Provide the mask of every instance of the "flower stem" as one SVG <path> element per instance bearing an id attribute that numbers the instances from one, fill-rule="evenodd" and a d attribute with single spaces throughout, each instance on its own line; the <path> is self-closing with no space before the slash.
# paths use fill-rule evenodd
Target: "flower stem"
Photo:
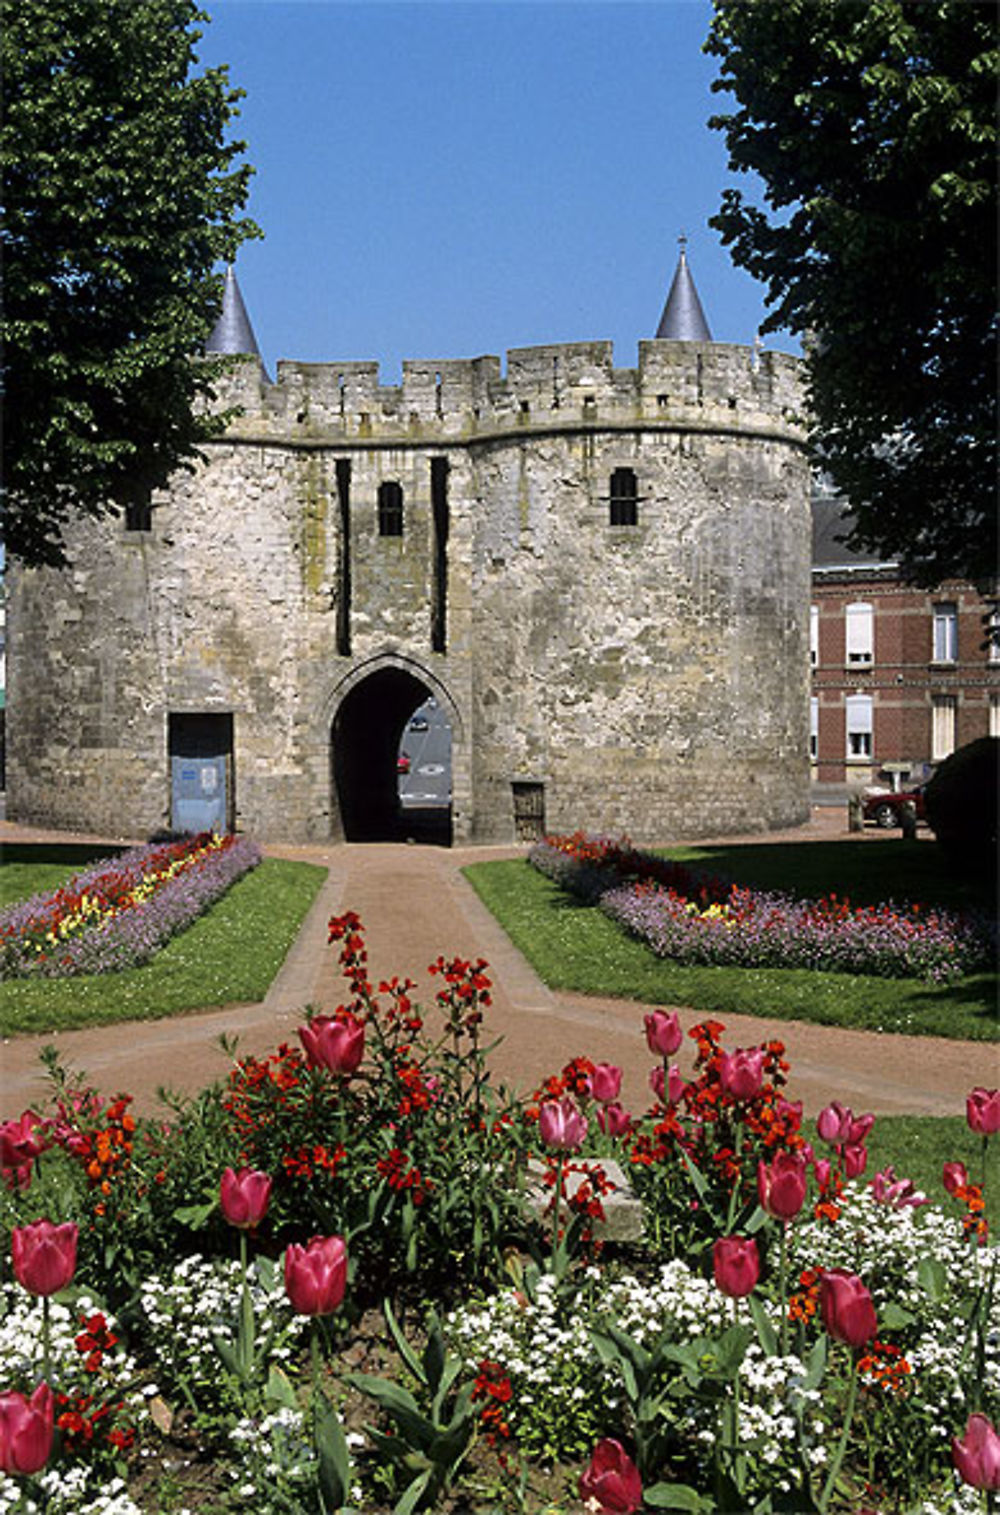
<path id="1" fill-rule="evenodd" d="M 50 1329 L 50 1301 L 49 1296 L 45 1294 L 42 1298 L 43 1316 L 42 1327 L 43 1365 L 45 1382 L 52 1388 L 51 1348 Z"/>
<path id="2" fill-rule="evenodd" d="M 845 1453 L 854 1413 L 858 1378 L 856 1355 L 852 1354 L 852 1365 L 847 1406 L 845 1411 L 842 1433 L 819 1504 L 820 1515 L 826 1515 L 829 1504 Z"/>
<path id="3" fill-rule="evenodd" d="M 784 1220 L 781 1224 L 781 1239 L 779 1265 L 779 1281 L 781 1304 L 781 1320 L 780 1343 L 782 1356 L 787 1357 L 789 1353 L 789 1338 L 787 1272 L 787 1245 L 788 1223 Z"/>

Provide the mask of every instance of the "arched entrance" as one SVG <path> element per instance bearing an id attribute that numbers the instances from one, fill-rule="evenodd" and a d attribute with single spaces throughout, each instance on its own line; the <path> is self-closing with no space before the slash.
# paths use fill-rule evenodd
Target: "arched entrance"
<path id="1" fill-rule="evenodd" d="M 434 692 L 414 674 L 396 666 L 385 666 L 367 675 L 345 695 L 334 718 L 331 735 L 333 789 L 344 838 L 349 841 L 413 840 L 449 846 L 451 839 L 451 728 L 444 708 L 430 702 Z M 406 773 L 400 773 L 400 751 L 407 751 Z M 408 730 L 412 718 L 416 730 Z"/>

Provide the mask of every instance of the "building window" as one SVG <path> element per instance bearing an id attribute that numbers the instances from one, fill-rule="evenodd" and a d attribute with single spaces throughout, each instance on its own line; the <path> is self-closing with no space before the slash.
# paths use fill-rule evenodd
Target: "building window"
<path id="1" fill-rule="evenodd" d="M 867 761 L 871 759 L 873 750 L 872 725 L 872 698 L 866 694 L 846 697 L 846 751 L 848 760 Z"/>
<path id="2" fill-rule="evenodd" d="M 813 669 L 819 665 L 819 605 L 812 605 L 810 609 L 810 662 Z"/>
<path id="3" fill-rule="evenodd" d="M 379 535 L 383 537 L 401 537 L 403 533 L 403 492 L 400 483 L 391 481 L 380 484 L 378 492 L 378 525 Z"/>
<path id="4" fill-rule="evenodd" d="M 867 603 L 853 603 L 846 606 L 846 661 L 849 666 L 867 666 L 873 662 L 873 607 Z"/>
<path id="5" fill-rule="evenodd" d="M 814 763 L 818 758 L 819 712 L 819 702 L 818 697 L 812 697 L 810 701 L 810 758 Z"/>
<path id="6" fill-rule="evenodd" d="M 955 750 L 956 720 L 957 698 L 952 695 L 932 696 L 931 762 L 941 762 Z"/>
<path id="7" fill-rule="evenodd" d="M 1000 605 L 994 605 L 987 619 L 987 660 L 993 664 L 1000 663 Z"/>
<path id="8" fill-rule="evenodd" d="M 952 601 L 933 605 L 933 661 L 939 663 L 952 663 L 957 661 L 958 641 L 958 623 L 957 606 Z"/>
<path id="9" fill-rule="evenodd" d="M 638 510 L 638 491 L 636 473 L 631 468 L 619 468 L 614 470 L 611 476 L 609 502 L 610 510 L 609 521 L 612 526 L 637 526 Z"/>
<path id="10" fill-rule="evenodd" d="M 1000 738 L 1000 695 L 991 692 L 989 699 L 988 726 L 988 735 L 995 738 Z"/>
<path id="11" fill-rule="evenodd" d="M 152 504 L 151 499 L 148 495 L 141 499 L 132 501 L 126 505 L 124 515 L 124 524 L 126 532 L 149 532 L 152 528 Z"/>

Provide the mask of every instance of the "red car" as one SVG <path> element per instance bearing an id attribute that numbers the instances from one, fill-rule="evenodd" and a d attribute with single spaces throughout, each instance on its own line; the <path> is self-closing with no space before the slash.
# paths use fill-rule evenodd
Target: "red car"
<path id="1" fill-rule="evenodd" d="M 406 752 L 402 752 L 398 755 L 397 762 L 397 772 L 400 774 L 408 774 L 411 766 L 411 760 L 409 756 Z"/>
<path id="2" fill-rule="evenodd" d="M 899 792 L 875 792 L 865 795 L 863 802 L 863 818 L 874 822 L 880 827 L 886 829 L 902 825 L 902 813 L 905 806 L 912 806 L 918 820 L 925 820 L 924 784 L 912 789 Z"/>

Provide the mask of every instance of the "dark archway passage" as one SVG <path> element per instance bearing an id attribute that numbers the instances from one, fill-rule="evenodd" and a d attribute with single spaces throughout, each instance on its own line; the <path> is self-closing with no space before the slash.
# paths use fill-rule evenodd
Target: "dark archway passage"
<path id="1" fill-rule="evenodd" d="M 433 692 L 411 673 L 392 666 L 373 672 L 346 695 L 332 724 L 333 787 L 344 838 L 349 841 L 413 840 L 446 845 L 451 843 L 451 805 L 401 809 L 397 765 L 400 741 L 410 716 Z"/>

